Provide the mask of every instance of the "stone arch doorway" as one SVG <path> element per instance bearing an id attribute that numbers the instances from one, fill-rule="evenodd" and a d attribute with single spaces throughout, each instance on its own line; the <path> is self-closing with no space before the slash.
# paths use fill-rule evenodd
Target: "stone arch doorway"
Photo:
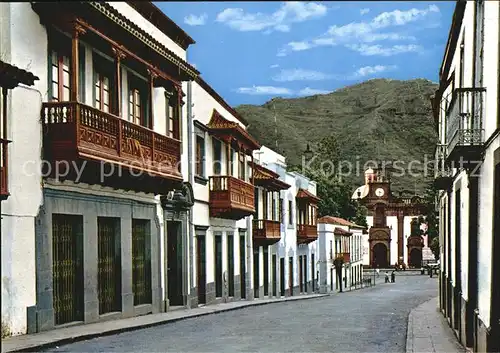
<path id="1" fill-rule="evenodd" d="M 411 268 L 421 268 L 422 264 L 422 258 L 423 258 L 422 254 L 422 250 L 419 248 L 412 248 L 409 253 L 409 259 L 408 263 Z"/>
<path id="2" fill-rule="evenodd" d="M 378 243 L 373 246 L 372 252 L 373 254 L 373 264 L 375 268 L 388 268 L 389 266 L 388 255 L 387 257 L 388 251 L 388 247 L 383 243 Z"/>

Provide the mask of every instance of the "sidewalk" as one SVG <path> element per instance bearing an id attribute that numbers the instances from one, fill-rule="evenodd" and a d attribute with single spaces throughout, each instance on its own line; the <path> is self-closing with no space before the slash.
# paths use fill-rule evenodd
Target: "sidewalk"
<path id="1" fill-rule="evenodd" d="M 408 325 L 406 351 L 408 353 L 453 353 L 458 352 L 462 353 L 466 351 L 459 343 L 444 318 L 439 312 L 438 307 L 438 298 L 434 298 L 422 304 L 411 311 L 408 320 Z"/>
<path id="2" fill-rule="evenodd" d="M 247 307 L 286 302 L 320 298 L 328 296 L 331 294 L 312 294 L 276 299 L 256 299 L 252 301 L 238 301 L 213 305 L 204 306 L 192 309 L 178 309 L 165 313 L 154 314 L 118 320 L 83 325 L 77 325 L 34 334 L 17 336 L 1 340 L 2 352 L 35 351 L 50 347 L 93 338 L 103 336 L 155 326 L 184 319 L 240 309 Z"/>

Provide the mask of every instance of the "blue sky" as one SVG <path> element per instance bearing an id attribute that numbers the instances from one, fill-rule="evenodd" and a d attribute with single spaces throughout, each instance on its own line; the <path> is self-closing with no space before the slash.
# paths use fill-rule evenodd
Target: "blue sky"
<path id="1" fill-rule="evenodd" d="M 391 2 L 373 1 L 321 2 L 193 2 L 154 2 L 197 42 L 188 48 L 188 61 L 196 66 L 206 81 L 231 105 L 248 104 L 262 104 L 274 97 L 296 97 L 330 92 L 338 88 L 375 78 L 409 79 L 424 78 L 437 82 L 439 70 L 455 5 L 454 1 L 443 2 L 439 1 Z"/>

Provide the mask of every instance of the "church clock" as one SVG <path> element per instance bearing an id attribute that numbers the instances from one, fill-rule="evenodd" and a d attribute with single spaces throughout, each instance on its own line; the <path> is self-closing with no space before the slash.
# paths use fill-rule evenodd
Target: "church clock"
<path id="1" fill-rule="evenodd" d="M 375 191 L 375 195 L 378 197 L 383 197 L 385 193 L 384 189 L 382 188 L 377 188 Z"/>

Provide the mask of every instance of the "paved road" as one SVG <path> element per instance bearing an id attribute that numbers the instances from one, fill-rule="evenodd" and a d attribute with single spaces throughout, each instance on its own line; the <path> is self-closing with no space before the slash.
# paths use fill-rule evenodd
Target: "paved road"
<path id="1" fill-rule="evenodd" d="M 405 352 L 407 323 L 408 315 L 411 309 L 437 295 L 437 279 L 426 276 L 400 276 L 395 284 L 380 284 L 372 288 L 318 299 L 280 304 L 273 304 L 185 320 L 156 327 L 94 339 L 52 349 L 51 352 L 223 352 L 344 352 Z"/>

